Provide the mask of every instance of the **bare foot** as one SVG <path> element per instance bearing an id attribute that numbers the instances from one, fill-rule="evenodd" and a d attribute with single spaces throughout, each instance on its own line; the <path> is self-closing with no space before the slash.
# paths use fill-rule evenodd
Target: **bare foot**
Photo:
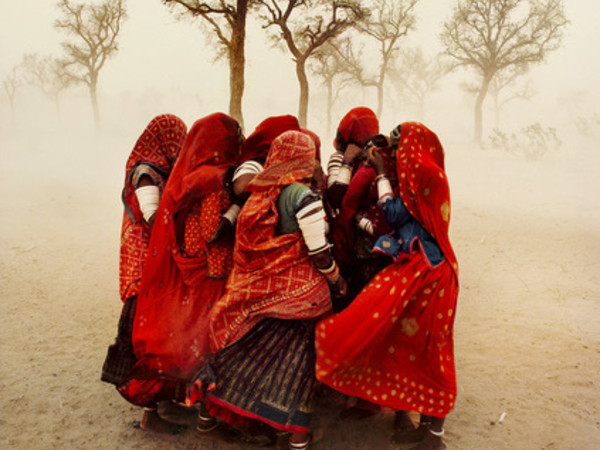
<path id="1" fill-rule="evenodd" d="M 394 426 L 394 431 L 391 439 L 393 444 L 402 444 L 419 442 L 423 439 L 428 428 L 424 426 L 415 427 L 413 422 L 410 417 L 408 412 L 404 411 L 397 411 L 395 415 Z"/>
<path id="2" fill-rule="evenodd" d="M 185 427 L 165 421 L 158 414 L 156 410 L 146 410 L 142 419 L 141 428 L 146 431 L 151 431 L 159 433 L 177 434 L 182 431 Z"/>
<path id="3" fill-rule="evenodd" d="M 191 426 L 196 424 L 198 413 L 198 409 L 192 406 L 189 406 L 171 401 L 160 402 L 157 409 L 159 416 L 166 421 L 175 424 Z"/>
<path id="4" fill-rule="evenodd" d="M 442 450 L 446 448 L 445 444 L 443 442 L 441 437 L 435 436 L 427 431 L 422 441 L 418 444 L 409 450 Z"/>

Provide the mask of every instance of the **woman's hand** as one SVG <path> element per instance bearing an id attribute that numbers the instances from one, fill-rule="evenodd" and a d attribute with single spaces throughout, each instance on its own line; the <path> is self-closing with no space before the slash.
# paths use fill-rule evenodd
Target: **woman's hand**
<path id="1" fill-rule="evenodd" d="M 357 157 L 361 154 L 362 150 L 362 148 L 355 144 L 351 143 L 349 144 L 348 144 L 344 153 L 344 157 L 343 158 L 345 163 L 352 164 Z"/>
<path id="2" fill-rule="evenodd" d="M 385 166 L 383 158 L 379 152 L 377 147 L 372 147 L 367 150 L 366 155 L 366 160 L 369 166 L 373 167 L 376 171 L 378 175 L 384 173 L 385 173 Z"/>
<path id="3" fill-rule="evenodd" d="M 339 276 L 336 282 L 331 284 L 330 285 L 334 298 L 338 298 L 343 297 L 347 294 L 347 290 L 348 288 L 346 280 L 341 276 Z"/>

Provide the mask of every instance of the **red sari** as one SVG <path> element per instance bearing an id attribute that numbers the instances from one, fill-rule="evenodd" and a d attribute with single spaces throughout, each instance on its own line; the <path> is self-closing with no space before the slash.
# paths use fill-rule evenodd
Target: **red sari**
<path id="1" fill-rule="evenodd" d="M 292 130 L 296 131 L 300 131 L 300 127 L 297 118 L 291 115 L 276 116 L 269 117 L 261 122 L 252 133 L 246 138 L 242 144 L 241 153 L 238 163 L 240 164 L 252 159 L 262 159 L 266 158 L 273 140 L 284 132 Z"/>
<path id="2" fill-rule="evenodd" d="M 187 133 L 187 128 L 184 122 L 176 116 L 171 114 L 164 114 L 153 118 L 138 139 L 126 163 L 125 179 L 122 197 L 125 209 L 122 223 L 119 271 L 120 297 L 124 301 L 138 294 L 143 265 L 146 258 L 150 233 L 149 226 L 143 219 L 136 195 L 133 176 L 135 170 L 141 163 L 149 167 L 148 172 L 161 193 L 180 151 Z"/>
<path id="3" fill-rule="evenodd" d="M 339 151 L 342 146 L 344 150 L 347 143 L 353 143 L 362 148 L 367 142 L 371 138 L 379 133 L 379 123 L 375 114 L 370 108 L 364 107 L 357 107 L 350 110 L 341 120 L 337 130 L 337 134 L 334 143 L 334 147 Z"/>
<path id="4" fill-rule="evenodd" d="M 265 170 L 255 177 L 247 187 L 251 194 L 238 218 L 234 258 L 234 266 L 229 279 L 225 295 L 216 303 L 210 315 L 211 347 L 215 351 L 230 345 L 239 339 L 264 318 L 297 319 L 315 318 L 329 311 L 331 307 L 329 288 L 325 278 L 318 272 L 310 261 L 301 233 L 278 234 L 278 214 L 276 202 L 282 189 L 289 184 L 309 180 L 313 175 L 315 147 L 306 134 L 290 131 L 284 134 L 294 133 L 295 140 L 282 144 L 281 136 L 274 143 L 265 165 Z"/>
<path id="5" fill-rule="evenodd" d="M 410 254 L 382 270 L 364 289 L 349 307 L 340 313 L 320 322 L 316 335 L 317 357 L 317 379 L 343 393 L 361 398 L 377 404 L 399 410 L 410 410 L 444 418 L 454 407 L 456 395 L 456 382 L 453 343 L 453 328 L 458 292 L 458 268 L 456 258 L 448 238 L 450 203 L 448 183 L 444 168 L 442 146 L 434 133 L 419 123 L 404 123 L 401 128 L 402 132 L 397 155 L 397 169 L 399 194 L 410 213 L 436 240 L 445 257 L 435 268 L 430 265 L 420 246 L 415 246 Z"/>
<path id="6" fill-rule="evenodd" d="M 223 275 L 223 242 L 215 247 L 206 243 L 216 228 L 222 208 L 225 208 L 222 178 L 227 169 L 238 158 L 241 135 L 237 122 L 225 114 L 217 113 L 196 121 L 185 141 L 181 154 L 165 188 L 158 210 L 150 243 L 150 250 L 142 278 L 133 331 L 133 345 L 138 362 L 130 374 L 129 381 L 119 388 L 119 392 L 134 404 L 147 405 L 158 399 L 175 384 L 185 382 L 204 362 L 210 353 L 207 320 L 211 304 L 223 294 L 226 277 L 212 278 L 211 259 L 219 263 L 216 276 Z M 232 250 L 233 242 L 226 245 Z"/>

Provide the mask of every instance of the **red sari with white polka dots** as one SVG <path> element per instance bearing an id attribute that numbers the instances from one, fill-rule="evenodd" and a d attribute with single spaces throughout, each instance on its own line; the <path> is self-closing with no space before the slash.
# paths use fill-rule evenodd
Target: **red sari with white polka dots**
<path id="1" fill-rule="evenodd" d="M 435 238 L 445 257 L 439 265 L 432 267 L 419 245 L 414 246 L 411 252 L 376 275 L 346 310 L 320 322 L 317 328 L 317 379 L 343 393 L 361 398 L 392 409 L 414 411 L 443 418 L 453 409 L 456 399 L 456 380 L 453 341 L 453 327 L 459 288 L 457 261 L 448 237 L 450 202 L 448 183 L 444 168 L 444 156 L 442 147 L 436 135 L 420 123 L 402 123 L 400 141 L 397 152 L 397 169 L 399 193 L 409 212 Z"/>

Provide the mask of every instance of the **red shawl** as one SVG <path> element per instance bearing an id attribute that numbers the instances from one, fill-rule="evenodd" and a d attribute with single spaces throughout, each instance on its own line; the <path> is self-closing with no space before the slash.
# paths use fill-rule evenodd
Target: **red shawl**
<path id="1" fill-rule="evenodd" d="M 208 278 L 206 252 L 199 251 L 194 257 L 184 257 L 181 252 L 186 216 L 191 207 L 216 192 L 223 190 L 222 176 L 238 156 L 241 136 L 237 122 L 225 114 L 215 113 L 195 122 L 186 139 L 181 154 L 165 188 L 159 207 L 150 242 L 150 250 L 142 278 L 141 291 L 138 299 L 132 339 L 138 362 L 131 375 L 132 381 L 118 390 L 131 401 L 140 405 L 139 399 L 147 394 L 148 384 L 138 381 L 152 379 L 175 380 L 187 380 L 204 362 L 209 353 L 207 317 L 212 303 L 223 294 L 225 279 Z"/>
<path id="2" fill-rule="evenodd" d="M 317 328 L 317 376 L 319 380 L 346 394 L 356 396 L 393 409 L 416 411 L 438 417 L 445 417 L 454 407 L 456 395 L 456 382 L 453 343 L 453 328 L 458 292 L 458 275 L 457 262 L 448 237 L 450 202 L 448 183 L 443 167 L 443 150 L 435 134 L 419 123 L 404 123 L 401 129 L 401 138 L 397 155 L 397 170 L 400 195 L 410 212 L 436 240 L 446 257 L 435 269 L 430 266 L 420 248 L 416 248 L 411 254 L 384 269 L 371 281 L 346 310 L 321 322 Z"/>
<path id="3" fill-rule="evenodd" d="M 238 163 L 242 163 L 252 159 L 262 158 L 266 158 L 270 148 L 271 144 L 275 138 L 284 132 L 292 130 L 299 131 L 300 127 L 297 118 L 291 115 L 285 115 L 281 116 L 276 116 L 267 118 L 258 125 L 252 134 L 245 139 L 242 145 L 241 153 Z"/>
<path id="4" fill-rule="evenodd" d="M 138 294 L 143 265 L 146 258 L 150 231 L 149 227 L 143 219 L 133 184 L 133 171 L 142 163 L 151 167 L 150 174 L 162 193 L 165 184 L 180 151 L 187 132 L 187 128 L 184 122 L 176 116 L 169 114 L 163 114 L 152 119 L 138 139 L 126 163 L 125 179 L 122 197 L 125 209 L 122 222 L 119 277 L 120 285 L 120 297 L 124 301 Z"/>
<path id="5" fill-rule="evenodd" d="M 367 142 L 371 138 L 379 133 L 379 122 L 374 112 L 370 109 L 366 107 L 358 107 L 349 111 L 342 119 L 338 127 L 336 139 L 334 141 L 334 148 L 338 149 L 339 145 L 353 143 L 362 148 Z"/>
<path id="6" fill-rule="evenodd" d="M 229 278 L 225 295 L 216 303 L 210 315 L 211 345 L 213 350 L 222 349 L 244 336 L 251 328 L 264 318 L 300 319 L 315 318 L 329 311 L 331 307 L 329 289 L 326 280 L 314 267 L 309 259 L 308 252 L 300 232 L 289 234 L 278 234 L 279 217 L 276 203 L 282 188 L 294 182 L 308 182 L 313 174 L 315 158 L 315 147 L 310 137 L 300 132 L 290 131 L 279 136 L 273 143 L 265 164 L 265 170 L 255 177 L 247 187 L 251 193 L 238 218 L 234 256 L 234 267 Z"/>

